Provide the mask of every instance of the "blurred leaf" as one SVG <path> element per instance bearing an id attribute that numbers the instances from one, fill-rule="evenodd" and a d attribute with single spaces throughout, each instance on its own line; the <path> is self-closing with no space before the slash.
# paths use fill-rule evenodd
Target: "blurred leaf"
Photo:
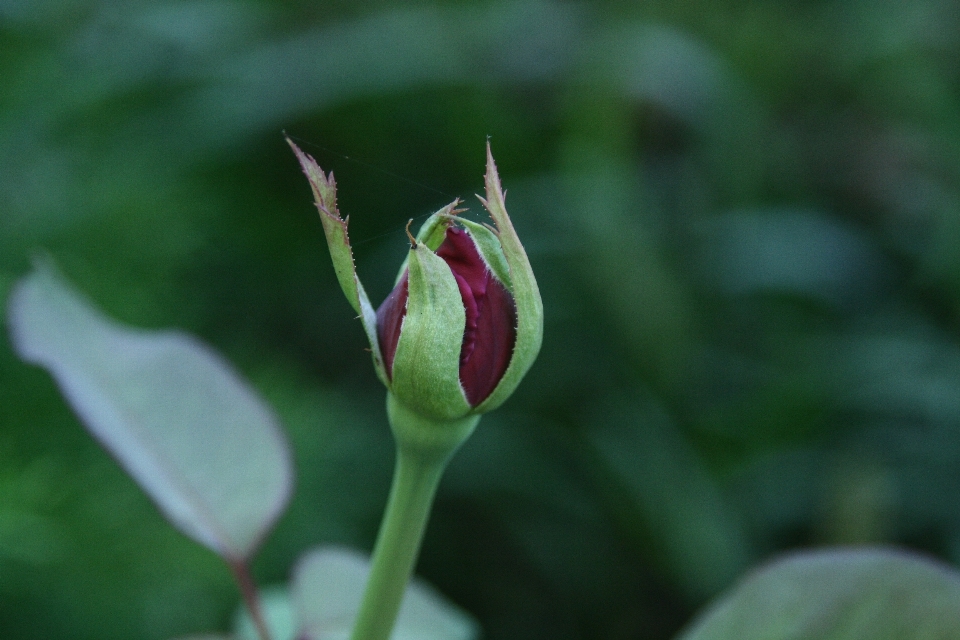
<path id="1" fill-rule="evenodd" d="M 706 41 L 694 34 L 671 25 L 645 21 L 623 21 L 596 32 L 595 40 L 582 47 L 584 60 L 590 72 L 584 78 L 592 84 L 601 78 L 622 97 L 665 118 L 660 125 L 660 135 L 672 128 L 682 139 L 697 140 L 700 147 L 694 155 L 709 169 L 712 189 L 737 201 L 756 192 L 763 173 L 763 151 L 768 143 L 766 132 L 766 115 L 752 88 L 742 81 L 736 69 Z"/>
<path id="2" fill-rule="evenodd" d="M 700 597 L 715 593 L 728 584 L 749 563 L 750 549 L 741 521 L 727 503 L 690 444 L 661 410 L 638 410 L 623 405 L 617 412 L 606 411 L 585 434 L 614 485 L 621 482 L 628 500 L 627 517 L 640 532 L 651 539 L 654 549 L 663 555 L 663 562 L 689 595 Z"/>
<path id="3" fill-rule="evenodd" d="M 874 415 L 901 416 L 916 416 L 931 424 L 941 422 L 955 424 L 960 418 L 960 399 L 956 393 L 960 380 L 960 350 L 954 337 L 911 317 L 893 316 L 886 323 L 897 323 L 894 331 L 882 326 L 869 328 L 861 332 L 848 334 L 841 340 L 825 341 L 821 348 L 837 360 L 830 364 L 843 373 L 840 387 L 845 406 L 851 410 Z"/>
<path id="4" fill-rule="evenodd" d="M 31 563 L 44 563 L 62 557 L 65 545 L 63 534 L 57 522 L 51 518 L 34 513 L 4 509 L 0 511 L 0 562 L 11 559 Z"/>
<path id="5" fill-rule="evenodd" d="M 746 211 L 725 214 L 705 221 L 701 229 L 704 254 L 703 278 L 728 295 L 738 296 L 764 291 L 787 292 L 838 306 L 862 301 L 881 287 L 889 271 L 880 254 L 856 228 L 813 211 L 785 208 L 780 210 Z"/>
<path id="6" fill-rule="evenodd" d="M 444 478 L 421 564 L 425 573 L 443 576 L 447 566 L 476 575 L 480 584 L 469 584 L 456 594 L 459 599 L 474 591 L 471 611 L 515 611 L 519 620 L 510 630 L 495 626 L 504 622 L 500 618 L 483 627 L 491 637 L 529 637 L 578 638 L 590 625 L 620 625 L 623 619 L 644 616 L 635 596 L 651 583 L 635 553 L 624 544 L 623 533 L 588 483 L 583 442 L 556 425 L 529 416 L 497 412 L 488 416 L 453 461 Z M 658 614 L 668 596 L 661 594 Z M 443 548 L 432 540 L 446 540 Z M 483 586 L 496 583 L 496 589 Z"/>
<path id="7" fill-rule="evenodd" d="M 951 568 L 911 554 L 890 549 L 864 548 L 801 553 L 774 561 L 750 575 L 735 589 L 711 607 L 679 640 L 791 640 L 803 638 L 821 638 L 833 640 L 933 640 L 960 637 L 960 574 Z"/>
<path id="8" fill-rule="evenodd" d="M 252 131 L 265 130 L 322 106 L 329 106 L 365 96 L 433 85 L 454 84 L 495 76 L 516 83 L 555 78 L 568 66 L 580 34 L 580 12 L 575 6 L 539 0 L 520 0 L 488 6 L 405 7 L 372 12 L 362 18 L 297 32 L 287 37 L 246 48 L 227 60 L 213 60 L 207 67 L 188 67 L 183 70 L 186 81 L 214 77 L 218 81 L 204 84 L 176 105 L 176 120 L 188 126 L 171 132 L 181 147 L 192 151 L 232 144 Z"/>
<path id="9" fill-rule="evenodd" d="M 50 370 L 67 399 L 95 437 L 111 452 L 157 504 L 174 526 L 230 561 L 244 560 L 251 554 L 284 507 L 291 493 L 292 473 L 286 442 L 271 411 L 219 356 L 190 336 L 173 331 L 149 332 L 126 328 L 105 317 L 58 275 L 51 265 L 42 263 L 15 288 L 8 305 L 14 346 L 23 359 Z"/>
<path id="10" fill-rule="evenodd" d="M 294 599 L 302 627 L 310 640 L 335 640 L 348 637 L 361 600 L 369 571 L 369 560 L 358 552 L 341 547 L 323 547 L 310 552 L 301 559 L 294 576 Z M 475 622 L 424 582 L 414 579 L 408 585 L 392 637 L 395 640 L 470 640 L 479 636 L 479 630 Z"/>
<path id="11" fill-rule="evenodd" d="M 278 586 L 264 589 L 260 591 L 260 603 L 266 624 L 271 634 L 271 640 L 294 640 L 297 633 L 297 616 L 286 587 Z M 259 635 L 246 607 L 242 606 L 238 610 L 234 619 L 234 627 L 236 640 L 261 640 Z"/>
<path id="12" fill-rule="evenodd" d="M 570 205 L 563 213 L 574 218 L 579 240 L 586 252 L 577 270 L 583 280 L 581 286 L 603 302 L 595 308 L 596 315 L 607 314 L 618 329 L 617 349 L 624 356 L 631 357 L 644 373 L 664 387 L 674 384 L 685 369 L 697 332 L 689 291 L 666 256 L 659 239 L 643 216 L 642 200 L 631 165 L 619 162 L 607 149 L 573 143 L 569 149 L 570 157 L 571 185 L 577 185 L 577 189 L 569 189 Z"/>

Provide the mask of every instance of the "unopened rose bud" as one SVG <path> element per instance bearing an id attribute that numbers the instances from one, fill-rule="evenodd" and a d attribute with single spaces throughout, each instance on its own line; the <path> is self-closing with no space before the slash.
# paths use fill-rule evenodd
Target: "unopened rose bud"
<path id="1" fill-rule="evenodd" d="M 340 284 L 362 321 L 370 343 L 376 371 L 398 403 L 429 420 L 454 420 L 494 409 L 510 396 L 537 356 L 542 338 L 542 302 L 529 262 L 505 209 L 499 179 L 488 145 L 485 199 L 480 198 L 496 225 L 492 227 L 457 218 L 456 201 L 431 216 L 411 243 L 411 249 L 393 291 L 375 313 L 356 274 L 345 223 L 336 208 L 333 175 L 325 176 L 315 162 L 288 140 L 310 181 Z"/>
<path id="2" fill-rule="evenodd" d="M 422 412 L 435 414 L 439 417 L 456 417 L 481 404 L 494 390 L 508 368 L 516 342 L 517 313 L 499 241 L 484 226 L 474 233 L 488 235 L 488 249 L 495 252 L 489 259 L 495 261 L 503 279 L 498 278 L 469 231 L 451 224 L 453 219 L 441 214 L 430 219 L 421 236 L 438 236 L 443 239 L 437 248 L 414 241 L 409 261 L 418 266 L 404 269 L 397 285 L 377 311 L 377 330 L 387 375 L 399 400 Z M 456 385 L 444 384 L 452 381 L 452 371 L 433 371 L 434 367 L 451 368 L 456 367 Z M 448 357 L 449 345 L 456 346 L 457 362 Z M 436 269 L 423 268 L 424 259 L 436 264 Z M 438 282 L 424 281 L 432 273 Z M 439 260 L 426 256 L 431 251 Z M 411 285 L 416 294 L 410 295 Z"/>

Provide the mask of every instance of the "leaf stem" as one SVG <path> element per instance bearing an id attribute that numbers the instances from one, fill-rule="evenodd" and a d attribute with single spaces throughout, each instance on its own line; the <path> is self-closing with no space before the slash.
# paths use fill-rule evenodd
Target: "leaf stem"
<path id="1" fill-rule="evenodd" d="M 252 577 L 247 564 L 245 560 L 232 560 L 228 562 L 237 583 L 241 595 L 261 640 L 272 640 L 269 630 L 264 617 L 257 587 Z"/>

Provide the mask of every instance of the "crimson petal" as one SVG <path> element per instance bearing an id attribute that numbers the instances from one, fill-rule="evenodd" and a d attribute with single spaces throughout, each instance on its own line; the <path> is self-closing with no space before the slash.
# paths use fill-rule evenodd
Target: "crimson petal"
<path id="1" fill-rule="evenodd" d="M 408 273 L 404 271 L 402 278 L 377 310 L 376 314 L 378 339 L 388 378 L 392 380 L 392 368 L 402 326 L 402 322 L 406 312 L 406 307 L 409 290 L 408 283 Z"/>

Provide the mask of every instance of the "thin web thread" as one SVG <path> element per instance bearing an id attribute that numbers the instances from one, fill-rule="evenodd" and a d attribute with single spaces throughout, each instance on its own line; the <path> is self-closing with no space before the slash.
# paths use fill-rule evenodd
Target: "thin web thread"
<path id="1" fill-rule="evenodd" d="M 355 157 L 343 154 L 316 143 L 287 134 L 289 138 L 300 146 L 309 150 L 318 150 L 378 173 L 388 176 L 394 179 L 444 196 L 452 200 L 458 197 L 445 191 L 396 173 L 377 165 Z M 385 237 L 402 233 L 409 222 L 403 222 L 383 233 L 351 242 L 354 247 L 361 246 L 367 243 L 376 241 Z M 411 218 L 418 222 L 429 217 L 433 211 Z"/>

